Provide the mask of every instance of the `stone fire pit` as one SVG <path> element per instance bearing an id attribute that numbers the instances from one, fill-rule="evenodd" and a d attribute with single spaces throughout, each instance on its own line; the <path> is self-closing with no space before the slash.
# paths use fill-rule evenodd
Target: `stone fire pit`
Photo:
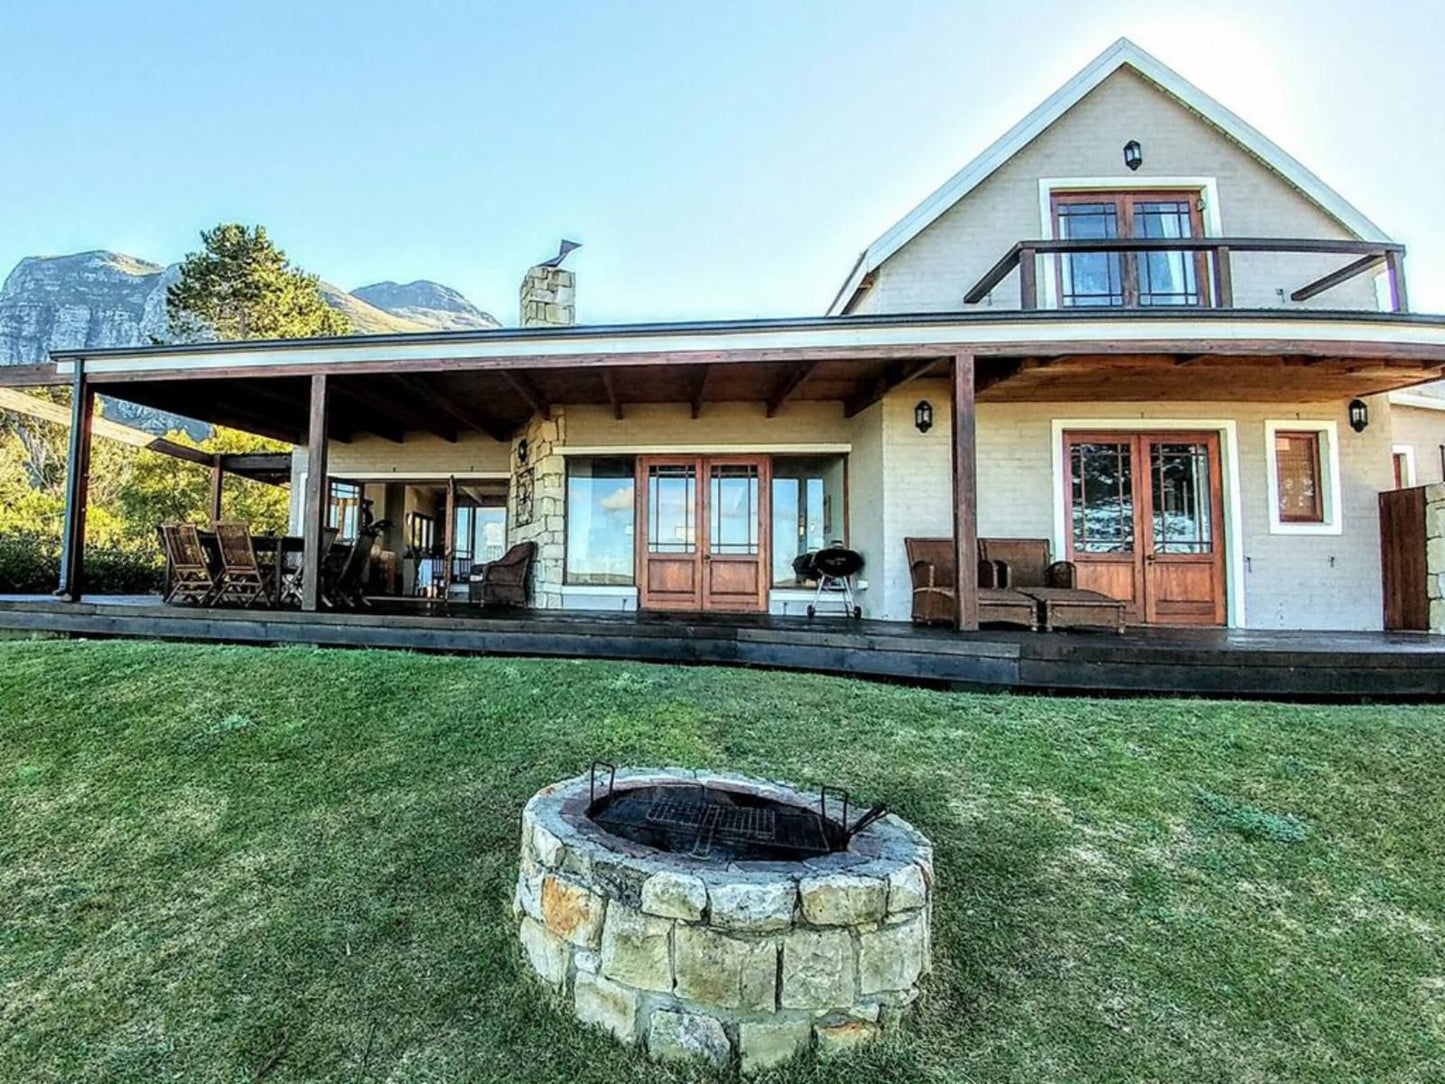
<path id="1" fill-rule="evenodd" d="M 608 792 L 606 774 L 574 778 L 539 790 L 523 810 L 520 870 L 514 904 L 526 957 L 537 976 L 563 996 L 579 1020 L 605 1029 L 626 1044 L 643 1043 L 654 1059 L 700 1059 L 722 1066 L 738 1058 L 745 1073 L 777 1065 L 814 1046 L 823 1057 L 878 1037 L 917 996 L 919 978 L 928 971 L 932 848 L 927 839 L 898 817 L 886 814 L 846 839 L 830 803 L 834 851 L 821 856 L 753 861 L 731 853 L 723 836 L 668 850 L 616 834 L 595 821 L 622 808 L 615 795 L 697 794 L 698 783 L 725 806 L 778 804 L 778 819 L 819 808 L 819 794 L 735 775 L 669 769 L 618 771 Z"/>

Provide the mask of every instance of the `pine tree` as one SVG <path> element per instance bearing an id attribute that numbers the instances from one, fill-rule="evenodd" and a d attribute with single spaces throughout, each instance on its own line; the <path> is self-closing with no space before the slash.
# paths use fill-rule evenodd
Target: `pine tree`
<path id="1" fill-rule="evenodd" d="M 170 333 L 176 341 L 306 338 L 347 334 L 351 329 L 346 316 L 329 306 L 320 293 L 319 278 L 291 265 L 285 253 L 270 240 L 264 227 L 229 223 L 201 232 L 203 251 L 188 254 L 181 267 L 179 280 L 167 289 L 167 314 Z"/>

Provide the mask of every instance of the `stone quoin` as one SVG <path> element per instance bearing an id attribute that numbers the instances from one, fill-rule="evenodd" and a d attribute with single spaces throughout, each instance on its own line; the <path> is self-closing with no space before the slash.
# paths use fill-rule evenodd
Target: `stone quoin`
<path id="1" fill-rule="evenodd" d="M 929 971 L 933 855 L 931 842 L 895 814 L 884 815 L 849 839 L 845 850 L 795 861 L 735 861 L 660 850 L 616 836 L 588 817 L 592 794 L 586 774 L 542 789 L 526 804 L 522 817 L 521 860 L 513 906 L 524 956 L 539 979 L 558 995 L 577 1018 L 660 1060 L 689 1059 L 754 1073 L 783 1063 L 812 1048 L 827 1057 L 878 1037 L 918 998 L 920 981 Z M 819 797 L 781 783 L 686 769 L 618 770 L 614 788 L 696 784 L 816 810 Z"/>

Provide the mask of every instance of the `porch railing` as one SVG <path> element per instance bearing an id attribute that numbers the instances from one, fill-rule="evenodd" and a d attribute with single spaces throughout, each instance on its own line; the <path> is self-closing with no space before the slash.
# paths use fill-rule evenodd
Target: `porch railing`
<path id="1" fill-rule="evenodd" d="M 1233 308 L 1233 256 L 1240 252 L 1344 255 L 1357 257 L 1353 261 L 1296 289 L 1289 295 L 1291 301 L 1302 302 L 1383 265 L 1388 285 L 1391 311 L 1401 313 L 1409 311 L 1403 265 L 1405 246 L 1393 243 L 1318 239 L 1213 237 L 1205 238 L 1129 238 L 1026 240 L 1017 243 L 967 292 L 963 300 L 970 305 L 979 303 L 1016 269 L 1019 273 L 1020 307 L 1024 310 L 1039 309 L 1038 257 L 1042 255 L 1144 254 L 1151 253 L 1207 253 L 1211 270 L 1209 300 L 1214 308 Z M 1167 307 L 1138 305 L 1129 307 Z"/>

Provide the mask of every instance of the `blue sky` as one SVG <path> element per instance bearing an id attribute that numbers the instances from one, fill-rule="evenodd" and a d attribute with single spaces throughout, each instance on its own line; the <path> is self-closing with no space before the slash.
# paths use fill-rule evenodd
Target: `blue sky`
<path id="1" fill-rule="evenodd" d="M 165 263 L 196 247 L 198 230 L 225 219 L 264 223 L 297 262 L 347 289 L 381 279 L 431 278 L 454 286 L 507 322 L 516 321 L 516 286 L 527 265 L 552 253 L 560 236 L 578 238 L 579 316 L 584 322 L 821 313 L 856 255 L 868 242 L 1109 43 L 1125 33 L 1283 145 L 1411 249 L 1407 264 L 1414 308 L 1445 312 L 1445 223 L 1438 180 L 1445 161 L 1444 5 L 1344 3 L 1079 4 L 789 3 L 671 4 L 265 3 L 79 3 L 10 0 L 0 12 L 0 275 L 23 255 L 109 248 Z"/>

